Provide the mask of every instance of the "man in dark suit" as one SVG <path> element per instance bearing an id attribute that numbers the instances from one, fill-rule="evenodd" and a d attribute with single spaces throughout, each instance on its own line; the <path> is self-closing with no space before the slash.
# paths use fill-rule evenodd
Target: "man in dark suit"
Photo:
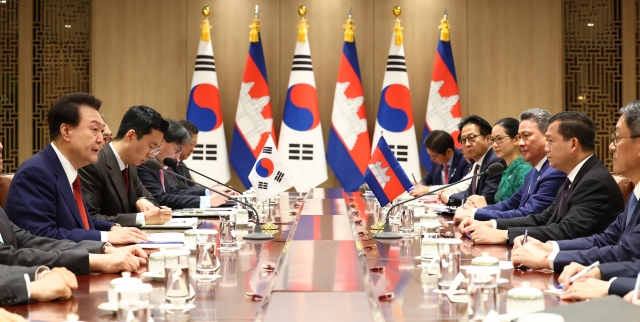
<path id="1" fill-rule="evenodd" d="M 188 178 L 193 179 L 187 166 L 185 162 L 193 153 L 198 142 L 198 137 L 199 131 L 197 127 L 191 122 L 187 120 L 181 120 L 177 122 L 186 128 L 190 135 L 191 139 L 188 143 L 185 144 L 183 150 L 180 154 L 178 161 L 178 165 L 174 167 L 171 167 L 172 171 L 173 171 L 183 176 Z M 178 177 L 176 180 L 178 184 L 178 189 L 186 189 L 190 187 L 194 187 L 196 185 L 192 182 L 190 182 Z"/>
<path id="2" fill-rule="evenodd" d="M 433 130 L 425 139 L 423 143 L 432 161 L 432 167 L 425 177 L 419 184 L 417 182 L 414 189 L 409 193 L 413 196 L 421 195 L 429 192 L 430 186 L 437 185 L 442 185 L 457 182 L 468 172 L 470 165 L 466 160 L 460 150 L 455 147 L 453 139 L 448 132 L 440 130 Z"/>
<path id="3" fill-rule="evenodd" d="M 11 305 L 25 304 L 31 301 L 41 301 L 64 300 L 69 299 L 78 287 L 76 276 L 65 268 L 55 268 L 51 270 L 45 266 L 37 266 L 29 267 L 0 265 L 0 306 Z"/>
<path id="4" fill-rule="evenodd" d="M 506 168 L 506 164 L 504 160 L 496 156 L 494 151 L 490 147 L 489 139 L 491 134 L 492 128 L 488 122 L 480 117 L 475 115 L 470 115 L 463 119 L 459 124 L 460 135 L 459 137 L 468 157 L 475 161 L 470 171 L 474 175 L 486 171 L 491 164 L 496 163 L 500 163 Z M 467 199 L 471 195 L 478 195 L 483 196 L 488 204 L 495 204 L 494 197 L 502 177 L 502 172 L 494 175 L 486 175 L 473 178 L 469 187 L 466 191 L 449 196 L 449 200 L 456 204 L 461 204 L 463 199 Z"/>
<path id="5" fill-rule="evenodd" d="M 592 269 L 571 284 L 569 279 L 588 266 L 574 262 L 565 267 L 558 280 L 564 286 L 565 292 L 562 296 L 563 299 L 572 300 L 583 300 L 601 297 L 614 294 L 623 297 L 634 290 L 638 274 L 640 270 L 640 259 L 635 259 L 631 261 L 604 263 Z"/>
<path id="6" fill-rule="evenodd" d="M 522 187 L 518 190 L 507 200 L 478 209 L 470 207 L 458 207 L 453 222 L 458 223 L 468 217 L 478 220 L 485 220 L 507 218 L 522 217 L 527 215 L 540 213 L 550 206 L 556 198 L 559 189 L 562 185 L 566 178 L 566 174 L 549 166 L 545 150 L 546 141 L 545 134 L 548 128 L 551 115 L 548 111 L 534 107 L 521 113 L 518 134 L 520 138 L 519 144 L 524 160 L 535 166 L 529 171 Z"/>
<path id="7" fill-rule="evenodd" d="M 588 265 L 598 260 L 600 263 L 625 261 L 640 257 L 640 246 L 638 242 L 640 238 L 640 207 L 636 207 L 640 190 L 640 169 L 637 165 L 640 160 L 638 153 L 640 149 L 640 141 L 636 138 L 640 136 L 640 126 L 636 126 L 640 121 L 640 101 L 634 101 L 621 109 L 621 116 L 612 135 L 612 141 L 609 147 L 614 154 L 613 162 L 615 173 L 623 176 L 636 183 L 633 193 L 629 195 L 625 209 L 617 218 L 603 233 L 587 237 L 569 240 L 548 241 L 547 243 L 541 243 L 533 239 L 526 246 L 514 251 L 514 261 L 533 268 L 550 268 L 557 272 L 561 272 L 563 268 L 573 262 Z M 516 247 L 520 246 L 520 242 L 516 240 Z"/>
<path id="8" fill-rule="evenodd" d="M 88 165 L 78 170 L 87 206 L 92 217 L 118 223 L 123 226 L 135 226 L 147 224 L 162 224 L 171 219 L 171 209 L 162 207 L 157 202 L 141 183 L 138 176 L 136 167 L 157 154 L 160 150 L 160 146 L 163 140 L 163 133 L 167 130 L 168 124 L 159 113 L 149 107 L 143 106 L 133 106 L 125 113 L 114 141 L 107 145 L 99 152 L 97 162 Z"/>
<path id="9" fill-rule="evenodd" d="M 550 166 L 567 174 L 567 178 L 554 203 L 540 214 L 533 214 L 523 217 L 485 221 L 476 221 L 470 218 L 464 219 L 458 228 L 465 234 L 471 234 L 470 238 L 477 244 L 513 244 L 514 239 L 528 231 L 529 236 L 541 241 L 578 238 L 602 232 L 623 209 L 624 205 L 620 189 L 608 170 L 593 153 L 595 145 L 595 124 L 587 115 L 573 111 L 559 112 L 550 119 L 550 124 L 546 134 L 547 142 L 546 151 Z"/>
<path id="10" fill-rule="evenodd" d="M 161 205 L 177 209 L 188 208 L 208 208 L 218 206 L 226 202 L 226 198 L 217 194 L 209 196 L 209 190 L 199 187 L 191 187 L 184 189 L 178 189 L 178 183 L 172 174 L 162 169 L 155 172 L 144 165 L 138 167 L 138 174 L 142 183 L 145 187 Z M 164 142 L 156 158 L 163 168 L 168 168 L 164 163 L 164 158 L 177 158 L 182 151 L 184 146 L 191 138 L 186 128 L 173 120 L 168 120 L 169 126 L 167 130 L 164 134 Z"/>
<path id="11" fill-rule="evenodd" d="M 136 228 L 125 228 L 106 221 L 89 216 L 82 195 L 81 183 L 76 170 L 96 161 L 103 139 L 102 131 L 104 124 L 98 111 L 102 102 L 88 93 L 72 93 L 61 98 L 52 105 L 48 114 L 48 124 L 52 141 L 45 149 L 23 163 L 14 176 L 5 206 L 7 215 L 13 223 L 35 235 L 57 239 L 69 239 L 75 241 L 94 240 L 120 244 L 138 243 L 147 240 L 146 235 Z"/>

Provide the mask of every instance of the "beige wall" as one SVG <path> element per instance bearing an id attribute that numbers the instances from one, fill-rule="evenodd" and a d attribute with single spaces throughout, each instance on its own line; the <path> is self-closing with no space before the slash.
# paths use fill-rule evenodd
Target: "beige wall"
<path id="1" fill-rule="evenodd" d="M 544 107 L 555 113 L 563 109 L 562 30 L 562 8 L 560 0 L 495 1 L 489 0 L 436 0 L 432 1 L 392 0 L 309 0 L 304 3 L 308 8 L 309 37 L 323 129 L 327 141 L 338 66 L 343 40 L 343 24 L 351 6 L 356 26 L 356 37 L 368 116 L 369 130 L 373 131 L 393 25 L 392 7 L 399 4 L 404 11 L 401 17 L 404 28 L 405 49 L 417 134 L 421 138 L 434 55 L 439 34 L 437 27 L 446 5 L 451 26 L 451 39 L 464 116 L 475 112 L 493 122 L 504 116 L 517 117 L 521 110 L 531 107 Z M 231 139 L 240 85 L 248 48 L 248 28 L 255 4 L 259 4 L 263 41 L 276 131 L 279 131 L 295 43 L 298 3 L 284 0 L 256 0 L 251 2 L 224 0 L 211 1 L 201 0 L 155 0 L 118 1 L 94 0 L 92 12 L 92 92 L 104 101 L 103 109 L 113 130 L 117 129 L 122 114 L 133 104 L 144 104 L 154 107 L 167 117 L 184 118 L 202 18 L 200 11 L 205 4 L 211 6 L 212 39 L 218 76 L 228 147 Z M 340 186 L 332 173 L 323 187 Z M 235 176 L 230 183 L 242 186 Z"/>

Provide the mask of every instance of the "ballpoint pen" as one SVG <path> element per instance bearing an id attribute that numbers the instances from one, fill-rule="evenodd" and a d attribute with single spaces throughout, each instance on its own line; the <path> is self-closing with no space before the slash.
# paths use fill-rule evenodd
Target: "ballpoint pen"
<path id="1" fill-rule="evenodd" d="M 524 235 L 522 245 L 524 246 L 526 244 L 527 240 L 528 233 L 528 229 L 526 229 Z M 529 268 L 527 266 L 520 264 L 518 267 L 519 270 L 528 270 Z"/>
<path id="2" fill-rule="evenodd" d="M 592 269 L 599 266 L 599 261 L 597 261 L 582 270 L 575 275 L 571 277 L 568 284 L 571 284 L 578 279 L 584 275 Z M 563 289 L 563 285 L 561 284 L 556 288 L 559 289 Z"/>
<path id="3" fill-rule="evenodd" d="M 638 297 L 638 295 L 640 287 L 640 273 L 639 271 L 635 286 L 634 290 L 633 297 L 632 301 L 635 301 Z"/>
<path id="4" fill-rule="evenodd" d="M 413 173 L 411 174 L 413 178 L 415 184 L 418 184 L 418 181 L 416 179 L 414 174 Z"/>

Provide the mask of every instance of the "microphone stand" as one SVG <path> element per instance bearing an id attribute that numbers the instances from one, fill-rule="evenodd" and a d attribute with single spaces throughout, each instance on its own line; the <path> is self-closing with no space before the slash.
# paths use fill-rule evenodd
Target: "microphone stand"
<path id="1" fill-rule="evenodd" d="M 249 204 L 239 200 L 241 198 L 234 198 L 230 196 L 208 187 L 186 177 L 176 173 L 170 170 L 159 167 L 163 170 L 195 184 L 206 189 L 215 193 L 223 196 L 230 199 L 233 199 L 237 202 L 248 207 L 253 211 L 255 222 L 255 226 L 253 232 L 243 237 L 243 239 L 252 240 L 266 240 L 274 238 L 267 234 L 263 233 L 260 223 L 259 217 L 257 211 Z"/>
<path id="2" fill-rule="evenodd" d="M 197 171 L 187 167 L 182 164 L 183 165 L 178 164 L 180 163 L 174 160 L 176 159 L 168 158 L 175 161 L 175 163 L 173 162 L 171 163 L 174 163 L 176 167 L 179 166 L 183 167 L 188 170 L 197 174 L 216 183 L 226 187 L 237 192 L 241 194 L 242 192 L 232 187 L 222 183 L 216 180 Z M 163 161 L 167 166 L 168 164 L 163 159 Z M 166 157 L 165 160 L 167 159 Z"/>
<path id="3" fill-rule="evenodd" d="M 475 175 L 464 178 L 454 183 L 448 184 L 443 186 L 439 188 L 416 197 L 403 201 L 392 206 L 387 213 L 385 222 L 384 227 L 381 232 L 379 230 L 372 238 L 379 239 L 400 239 L 403 237 L 399 234 L 392 231 L 389 219 L 391 211 L 395 208 L 401 205 L 406 203 L 434 193 L 452 186 L 457 184 L 488 173 L 490 169 L 488 169 L 483 172 Z"/>

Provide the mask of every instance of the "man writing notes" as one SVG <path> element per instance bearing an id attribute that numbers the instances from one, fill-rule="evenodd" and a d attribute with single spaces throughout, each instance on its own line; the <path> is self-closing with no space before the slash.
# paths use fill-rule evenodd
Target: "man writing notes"
<path id="1" fill-rule="evenodd" d="M 593 153 L 595 145 L 595 124 L 587 115 L 573 111 L 559 112 L 550 119 L 550 123 L 546 136 L 547 143 L 546 150 L 550 166 L 567 174 L 567 178 L 559 192 L 554 203 L 541 213 L 510 219 L 500 219 L 482 222 L 467 218 L 462 221 L 459 227 L 463 234 L 469 234 L 473 242 L 479 244 L 513 244 L 514 238 L 523 235 L 526 229 L 529 236 L 541 241 L 578 238 L 602 232 L 623 209 L 622 195 L 616 182 L 607 169 Z"/>
<path id="2" fill-rule="evenodd" d="M 143 106 L 133 106 L 124 115 L 114 141 L 104 147 L 99 153 L 97 162 L 86 166 L 79 170 L 84 196 L 91 216 L 105 220 L 118 223 L 124 226 L 132 226 L 148 224 L 163 224 L 171 219 L 171 209 L 161 207 L 140 181 L 135 167 L 158 154 L 163 140 L 163 133 L 167 131 L 168 124 L 159 113 L 149 107 Z"/>
<path id="3" fill-rule="evenodd" d="M 13 223 L 35 235 L 57 239 L 69 239 L 75 241 L 88 240 L 107 241 L 113 244 L 123 244 L 138 243 L 147 239 L 146 235 L 136 228 L 123 227 L 119 225 L 89 216 L 84 202 L 80 179 L 77 173 L 78 169 L 96 161 L 103 141 L 102 131 L 104 124 L 98 111 L 102 102 L 88 93 L 72 93 L 62 97 L 51 106 L 47 118 L 52 142 L 45 149 L 23 163 L 14 176 L 5 206 L 7 215 Z"/>

